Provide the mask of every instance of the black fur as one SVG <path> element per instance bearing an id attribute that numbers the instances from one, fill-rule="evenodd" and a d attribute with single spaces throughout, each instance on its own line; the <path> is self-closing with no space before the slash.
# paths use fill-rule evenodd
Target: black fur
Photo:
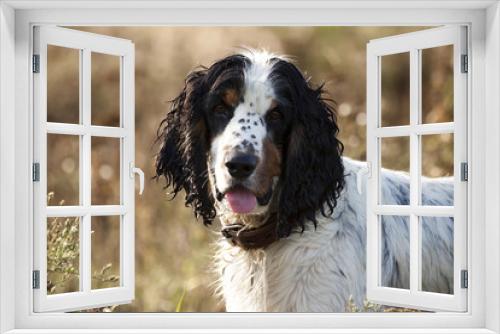
<path id="1" fill-rule="evenodd" d="M 163 143 L 156 160 L 156 171 L 157 177 L 163 175 L 166 180 L 166 186 L 172 186 L 174 196 L 183 189 L 185 193 L 185 202 L 187 206 L 192 206 L 197 217 L 201 215 L 204 223 L 209 224 L 215 217 L 214 201 L 210 194 L 207 175 L 206 153 L 209 147 L 207 140 L 206 126 L 201 112 L 203 100 L 201 93 L 203 89 L 206 69 L 191 73 L 187 78 L 184 89 L 179 96 L 172 101 L 172 108 L 160 125 L 158 132 L 158 137 Z"/>
<path id="2" fill-rule="evenodd" d="M 181 190 L 185 190 L 185 204 L 192 207 L 196 217 L 201 216 L 205 225 L 211 224 L 215 217 L 214 200 L 209 188 L 207 164 L 207 155 L 210 147 L 209 138 L 214 134 L 210 134 L 206 118 L 209 90 L 216 89 L 224 76 L 230 77 L 235 68 L 243 68 L 245 59 L 241 56 L 231 56 L 216 63 L 208 69 L 204 68 L 189 74 L 185 81 L 185 86 L 182 91 L 172 102 L 172 106 L 165 119 L 161 122 L 157 135 L 157 142 L 161 142 L 162 146 L 156 158 L 156 178 L 164 177 L 166 181 L 166 187 L 172 186 L 174 198 Z"/>
<path id="3" fill-rule="evenodd" d="M 278 233 L 281 238 L 287 236 L 297 227 L 304 231 L 306 221 L 312 221 L 316 227 L 316 215 L 318 211 L 325 216 L 332 214 L 344 185 L 344 168 L 342 162 L 343 145 L 337 137 L 339 130 L 336 121 L 335 111 L 329 100 L 324 98 L 323 86 L 313 89 L 299 70 L 290 62 L 279 60 L 273 68 L 271 76 L 279 96 L 291 104 L 293 113 L 293 117 L 285 147 L 284 158 L 285 163 L 280 180 L 280 193 L 278 212 Z"/>

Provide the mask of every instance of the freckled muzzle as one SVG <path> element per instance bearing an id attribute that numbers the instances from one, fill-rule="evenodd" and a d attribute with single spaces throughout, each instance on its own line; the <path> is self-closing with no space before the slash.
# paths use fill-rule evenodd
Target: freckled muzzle
<path id="1" fill-rule="evenodd" d="M 263 150 L 256 151 L 252 146 L 242 149 L 241 142 L 236 142 L 226 146 L 221 152 L 222 158 L 219 163 L 215 166 L 216 171 L 215 190 L 217 200 L 223 204 L 234 213 L 243 214 L 260 214 L 271 201 L 273 197 L 275 180 L 274 179 L 280 175 L 280 154 L 275 145 L 267 137 L 262 143 Z M 261 207 L 256 210 L 257 206 Z"/>
<path id="2" fill-rule="evenodd" d="M 225 199 L 228 206 L 234 213 L 245 214 L 253 211 L 257 205 L 264 206 L 268 204 L 272 196 L 272 186 L 263 194 L 257 194 L 255 189 L 258 182 L 255 181 L 255 173 L 260 159 L 252 152 L 248 153 L 232 150 L 226 154 L 224 166 L 226 169 L 226 175 L 229 180 L 230 187 L 222 193 L 217 189 L 216 194 L 217 200 L 221 201 Z"/>

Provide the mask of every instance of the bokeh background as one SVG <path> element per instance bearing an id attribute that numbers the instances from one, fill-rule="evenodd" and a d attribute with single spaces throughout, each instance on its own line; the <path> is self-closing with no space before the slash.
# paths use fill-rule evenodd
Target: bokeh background
<path id="1" fill-rule="evenodd" d="M 372 39 L 419 30 L 424 27 L 72 27 L 80 30 L 133 40 L 136 52 L 136 115 L 136 164 L 146 172 L 145 194 L 136 197 L 136 297 L 131 304 L 107 308 L 103 311 L 126 312 L 224 312 L 224 305 L 214 294 L 211 266 L 217 227 L 206 228 L 194 219 L 190 209 L 184 207 L 182 195 L 171 202 L 163 183 L 153 181 L 156 131 L 172 100 L 182 89 L 185 76 L 200 64 L 208 66 L 221 57 L 237 52 L 239 47 L 264 48 L 276 53 L 290 56 L 315 84 L 326 83 L 325 88 L 336 102 L 341 139 L 345 146 L 345 155 L 358 160 L 365 160 L 366 106 L 366 44 Z M 50 46 L 48 62 L 48 121 L 79 123 L 78 51 Z M 423 122 L 452 121 L 453 95 L 451 48 L 445 47 L 426 51 L 423 55 L 424 70 L 422 75 L 423 95 Z M 49 292 L 56 293 L 78 289 L 78 218 L 49 220 Z M 79 191 L 78 178 L 79 173 L 78 138 L 70 136 L 48 135 L 48 190 L 51 205 L 77 204 Z M 119 63 L 116 57 L 92 54 L 92 124 L 119 126 Z M 409 60 L 408 53 L 383 59 L 382 101 L 384 125 L 409 124 Z M 112 218 L 92 221 L 92 251 L 93 288 L 116 286 L 119 274 L 119 224 Z M 119 144 L 116 139 L 92 138 L 92 204 L 117 204 L 119 200 Z M 428 136 L 423 149 L 423 174 L 431 177 L 453 175 L 453 136 Z M 404 138 L 381 144 L 384 167 L 407 170 L 409 164 L 408 145 Z"/>

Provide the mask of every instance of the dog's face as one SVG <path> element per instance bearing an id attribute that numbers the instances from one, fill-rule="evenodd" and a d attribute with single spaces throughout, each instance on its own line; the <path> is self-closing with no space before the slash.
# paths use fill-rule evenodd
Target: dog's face
<path id="1" fill-rule="evenodd" d="M 209 92 L 206 112 L 210 138 L 209 164 L 212 188 L 216 199 L 220 203 L 219 210 L 226 214 L 252 215 L 266 213 L 281 173 L 281 163 L 283 159 L 283 146 L 290 123 L 287 110 L 290 106 L 290 102 L 279 96 L 271 75 L 274 60 L 264 57 L 245 61 L 243 67 L 235 71 L 233 67 L 224 71 Z"/>
<path id="2" fill-rule="evenodd" d="M 182 189 L 186 191 L 186 204 L 193 206 L 195 213 L 202 216 L 205 223 L 209 223 L 215 218 L 216 210 L 227 217 L 233 216 L 243 222 L 256 222 L 252 217 L 266 216 L 272 211 L 279 219 L 279 236 L 286 236 L 297 226 L 303 229 L 306 220 L 314 221 L 318 210 L 325 214 L 325 207 L 333 210 L 343 185 L 342 144 L 336 138 L 338 131 L 333 110 L 321 97 L 322 88 L 313 89 L 297 68 L 287 60 L 262 52 L 235 55 L 220 60 L 209 68 L 191 73 L 186 80 L 186 87 L 173 102 L 173 106 L 160 127 L 159 136 L 163 145 L 156 161 L 157 176 L 165 176 L 168 185 L 173 185 L 174 195 Z"/>

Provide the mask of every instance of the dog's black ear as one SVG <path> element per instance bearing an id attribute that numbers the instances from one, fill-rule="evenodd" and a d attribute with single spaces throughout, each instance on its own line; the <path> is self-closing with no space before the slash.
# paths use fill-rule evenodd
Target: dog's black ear
<path id="1" fill-rule="evenodd" d="M 172 186 L 174 198 L 181 190 L 185 190 L 185 200 L 186 206 L 191 206 L 195 213 L 196 217 L 201 216 L 205 224 L 210 224 L 215 217 L 214 201 L 209 190 L 207 167 L 207 155 L 209 148 L 207 130 L 203 111 L 206 70 L 204 69 L 190 73 L 186 79 L 184 89 L 172 102 L 172 106 L 158 129 L 158 140 L 162 146 L 156 158 L 156 178 L 164 177 L 166 181 L 166 187 Z"/>
<path id="2" fill-rule="evenodd" d="M 336 121 L 335 109 L 329 101 L 323 98 L 323 87 L 312 88 L 299 70 L 291 62 L 279 61 L 273 69 L 278 81 L 285 80 L 277 83 L 277 87 L 285 87 L 284 92 L 292 102 L 293 118 L 287 146 L 285 150 L 284 168 L 281 180 L 278 214 L 279 218 L 278 233 L 280 237 L 286 237 L 296 228 L 304 230 L 306 221 L 312 221 L 316 227 L 316 215 L 318 211 L 325 216 L 330 215 L 333 211 L 344 185 L 344 169 L 341 156 L 343 151 L 343 145 L 337 137 L 339 131 Z"/>

